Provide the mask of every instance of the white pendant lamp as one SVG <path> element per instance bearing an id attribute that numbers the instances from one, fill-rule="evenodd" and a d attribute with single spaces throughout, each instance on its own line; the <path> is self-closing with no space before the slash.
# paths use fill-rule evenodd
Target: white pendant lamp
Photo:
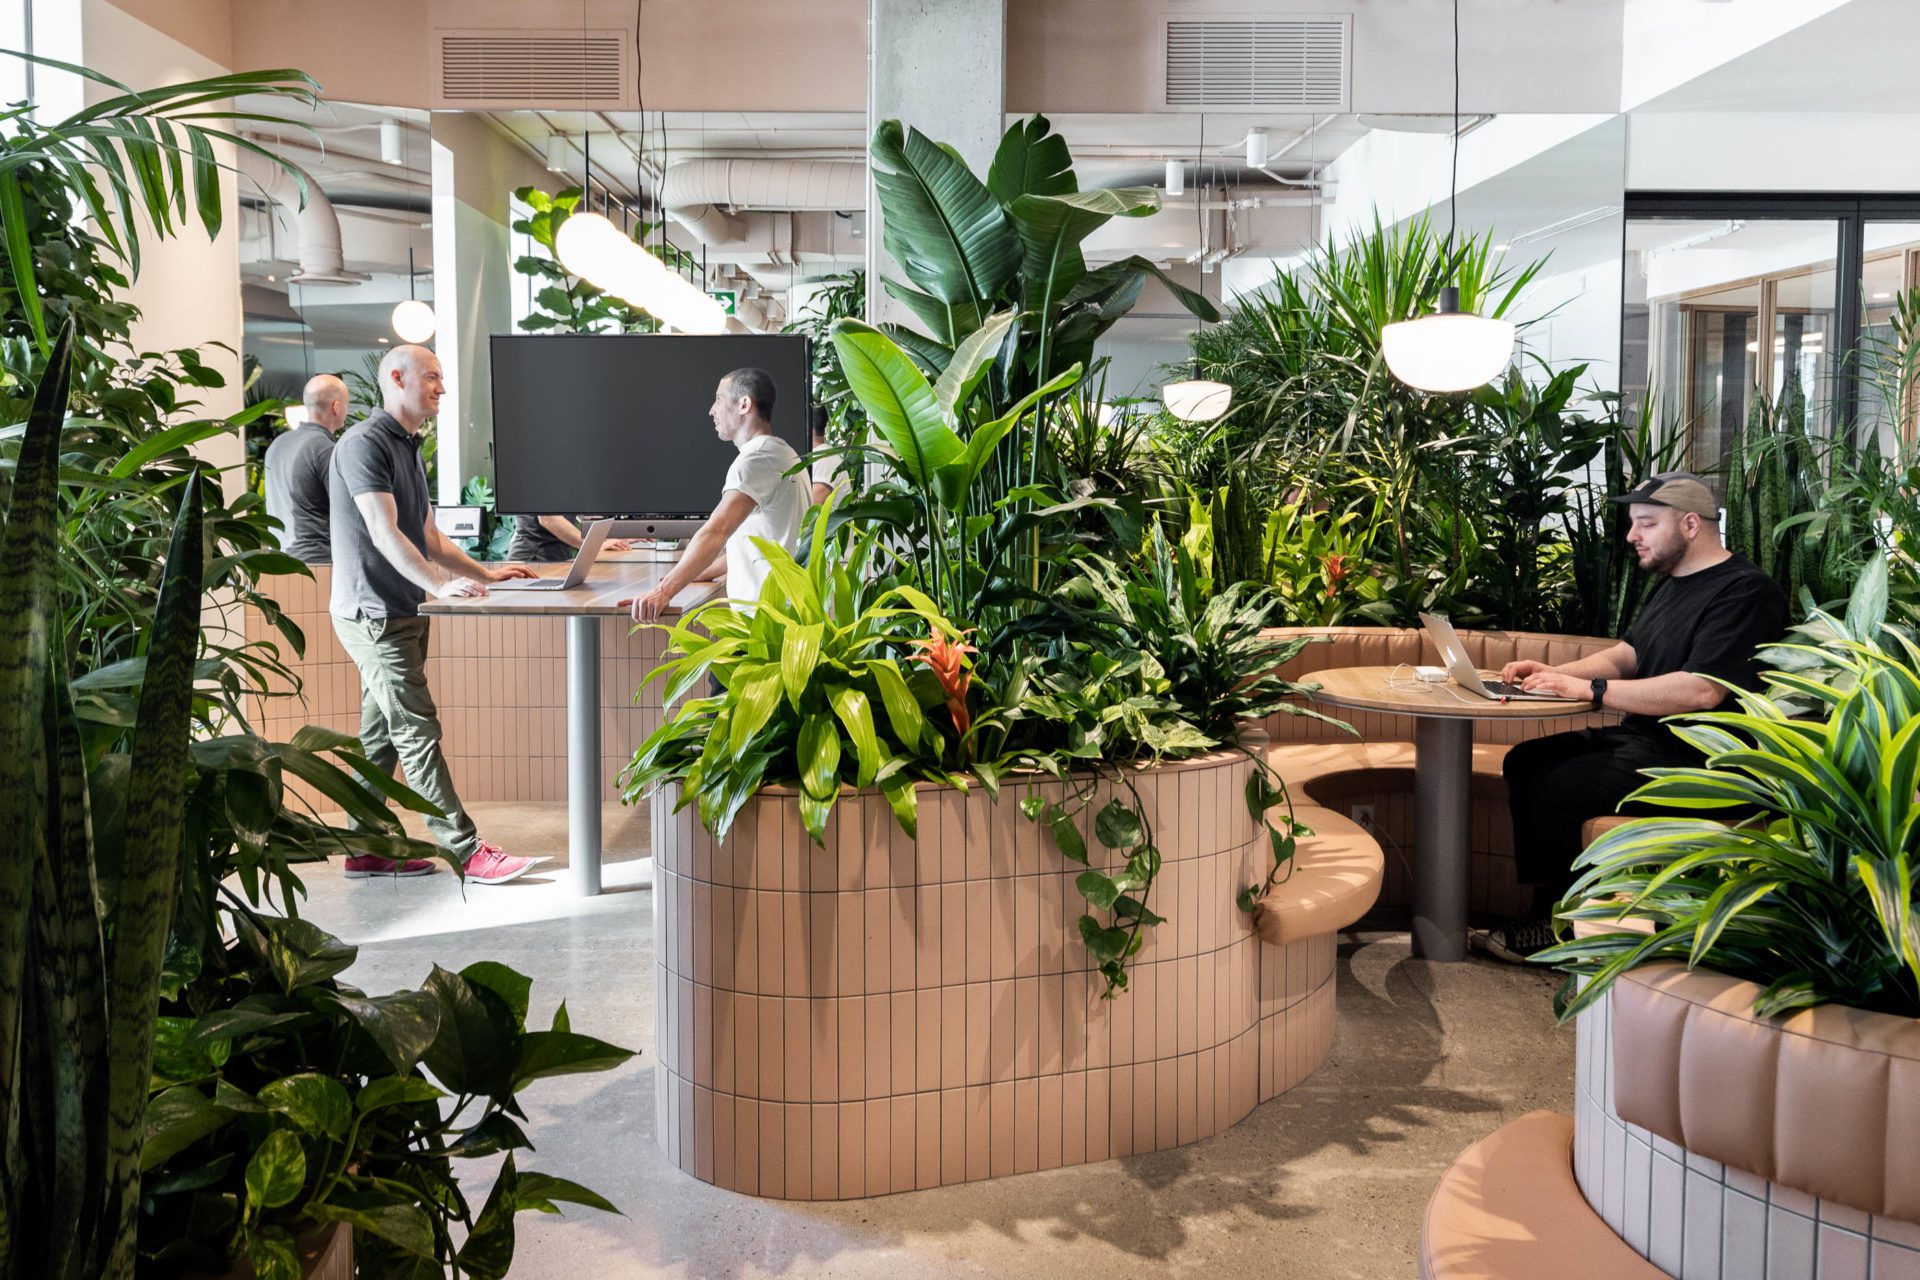
<path id="1" fill-rule="evenodd" d="M 1433 314 L 1388 325 L 1382 331 L 1382 353 L 1391 372 L 1406 385 L 1432 392 L 1458 392 L 1484 385 L 1499 375 L 1512 359 L 1516 326 L 1511 322 L 1459 310 L 1458 289 L 1450 285 L 1442 290 L 1439 309 Z"/>
<path id="2" fill-rule="evenodd" d="M 1231 404 L 1232 390 L 1227 384 L 1200 378 L 1197 362 L 1189 378 L 1164 385 L 1161 390 L 1163 402 L 1173 417 L 1190 423 L 1215 421 L 1226 413 Z"/>
<path id="3" fill-rule="evenodd" d="M 416 299 L 408 299 L 397 304 L 392 314 L 391 322 L 394 333 L 404 342 L 416 344 L 424 343 L 432 338 L 437 328 L 437 319 L 430 304 Z"/>
<path id="4" fill-rule="evenodd" d="M 1437 393 L 1465 391 L 1488 383 L 1511 361 L 1516 327 L 1511 322 L 1460 310 L 1458 288 L 1450 283 L 1442 288 L 1437 312 L 1382 328 L 1382 354 L 1393 376 L 1413 388 Z M 1459 3 L 1453 0 L 1454 105 L 1451 142 L 1452 160 L 1449 195 L 1449 231 L 1442 254 L 1451 273 L 1459 139 Z"/>
<path id="5" fill-rule="evenodd" d="M 437 329 L 437 318 L 432 306 L 414 297 L 415 267 L 413 249 L 409 247 L 409 298 L 398 303 L 391 314 L 391 326 L 393 331 L 403 342 L 415 344 L 425 343 L 432 338 Z"/>

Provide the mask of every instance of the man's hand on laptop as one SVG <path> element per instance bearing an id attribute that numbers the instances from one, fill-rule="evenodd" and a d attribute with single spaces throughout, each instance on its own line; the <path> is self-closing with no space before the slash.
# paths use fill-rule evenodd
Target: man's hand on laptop
<path id="1" fill-rule="evenodd" d="M 1521 683 L 1528 677 L 1540 672 L 1553 670 L 1547 664 L 1533 660 L 1520 660 L 1505 664 L 1500 671 L 1500 680 L 1505 683 Z"/>
<path id="2" fill-rule="evenodd" d="M 489 594 L 483 584 L 469 577 L 456 576 L 450 578 L 435 588 L 433 593 L 436 598 L 473 597 L 484 597 Z"/>
<path id="3" fill-rule="evenodd" d="M 512 579 L 531 579 L 539 576 L 535 571 L 523 565 L 509 564 L 493 570 L 487 571 L 487 580 L 491 582 L 500 582 Z"/>
<path id="4" fill-rule="evenodd" d="M 1549 695 L 1579 701 L 1588 700 L 1591 696 L 1591 680 L 1542 667 L 1524 678 L 1520 683 L 1523 690 L 1528 693 Z"/>
<path id="5" fill-rule="evenodd" d="M 601 549 L 603 554 L 620 554 L 632 550 L 632 543 L 626 540 L 612 539 L 603 543 Z"/>

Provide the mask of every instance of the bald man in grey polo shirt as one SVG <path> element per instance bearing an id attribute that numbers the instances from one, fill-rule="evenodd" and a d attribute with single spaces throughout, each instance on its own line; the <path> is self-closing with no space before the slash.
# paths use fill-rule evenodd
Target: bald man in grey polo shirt
<path id="1" fill-rule="evenodd" d="M 393 347 L 380 362 L 378 377 L 384 407 L 342 435 L 332 454 L 330 487 L 333 570 L 330 610 L 336 632 L 360 672 L 363 688 L 362 745 L 369 759 L 388 773 L 403 768 L 408 785 L 441 811 L 426 822 L 435 839 L 461 863 L 468 882 L 499 885 L 523 875 L 539 860 L 510 856 L 480 838 L 458 795 L 440 745 L 441 727 L 425 675 L 430 621 L 418 613 L 422 598 L 486 596 L 486 583 L 535 575 L 523 567 L 487 568 L 468 557 L 434 525 L 418 433 L 437 411 L 444 390 L 439 360 L 422 346 Z M 347 875 L 416 875 L 432 871 L 431 863 L 349 858 Z"/>

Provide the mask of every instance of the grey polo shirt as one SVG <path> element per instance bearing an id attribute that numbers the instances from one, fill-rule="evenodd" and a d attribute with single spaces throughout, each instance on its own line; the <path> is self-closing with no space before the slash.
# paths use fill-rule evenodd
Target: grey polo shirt
<path id="1" fill-rule="evenodd" d="M 330 559 L 329 528 L 329 468 L 335 440 L 330 432 L 315 423 L 306 423 L 275 437 L 265 454 L 265 494 L 267 513 L 281 523 L 278 539 L 282 550 L 309 564 L 327 564 Z"/>
<path id="2" fill-rule="evenodd" d="M 332 452 L 330 478 L 330 535 L 333 566 L 330 613 L 343 619 L 417 617 L 424 592 L 392 565 L 374 543 L 354 500 L 359 495 L 378 492 L 393 495 L 399 532 L 425 556 L 427 549 L 426 524 L 430 516 L 427 482 L 420 454 L 420 441 L 383 409 L 342 433 Z"/>

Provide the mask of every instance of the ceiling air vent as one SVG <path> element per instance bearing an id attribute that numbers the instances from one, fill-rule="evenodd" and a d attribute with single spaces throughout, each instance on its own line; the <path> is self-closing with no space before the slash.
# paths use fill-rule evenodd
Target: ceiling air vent
<path id="1" fill-rule="evenodd" d="M 1338 111 L 1347 110 L 1350 18 L 1342 16 L 1168 19 L 1166 26 L 1166 106 L 1189 108 L 1291 107 L 1300 109 Z"/>
<path id="2" fill-rule="evenodd" d="M 512 106 L 586 107 L 622 104 L 628 79 L 627 56 L 632 46 L 631 32 L 620 30 L 558 31 L 486 30 L 439 32 L 439 99 L 436 105 L 451 107 Z"/>

